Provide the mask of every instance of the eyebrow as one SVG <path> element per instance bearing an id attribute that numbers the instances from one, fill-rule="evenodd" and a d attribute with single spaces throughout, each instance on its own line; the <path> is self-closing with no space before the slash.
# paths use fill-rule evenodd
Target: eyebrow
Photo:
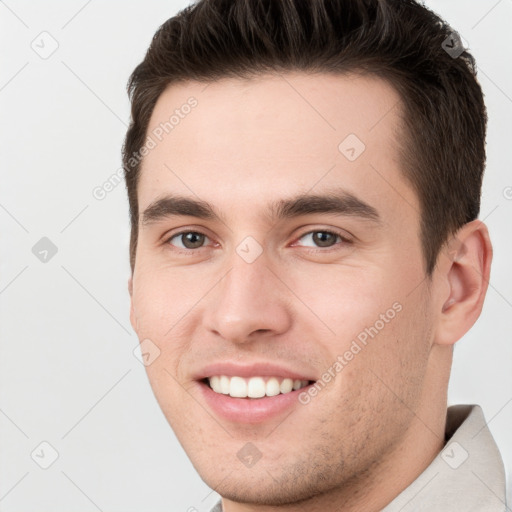
<path id="1" fill-rule="evenodd" d="M 319 194 L 300 194 L 293 197 L 279 200 L 270 204 L 266 216 L 269 222 L 273 223 L 279 220 L 293 218 L 311 214 L 330 214 L 357 217 L 380 224 L 380 217 L 378 211 L 373 207 L 352 194 L 342 190 Z M 154 223 L 175 216 L 190 216 L 206 220 L 214 220 L 226 223 L 223 218 L 209 202 L 180 195 L 167 195 L 156 200 L 145 209 L 141 216 L 141 224 L 145 225 Z"/>

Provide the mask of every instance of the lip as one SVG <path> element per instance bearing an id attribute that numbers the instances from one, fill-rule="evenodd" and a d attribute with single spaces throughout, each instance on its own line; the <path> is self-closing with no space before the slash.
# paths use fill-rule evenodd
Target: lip
<path id="1" fill-rule="evenodd" d="M 209 377 L 219 375 L 225 375 L 229 377 L 237 376 L 245 378 L 249 378 L 257 376 L 266 377 L 271 377 L 290 378 L 296 380 L 303 380 L 314 381 L 319 380 L 314 376 L 310 375 L 278 365 L 268 362 L 259 362 L 248 365 L 241 365 L 237 363 L 225 362 L 219 362 L 217 363 L 212 363 L 202 368 L 198 373 L 192 377 L 196 380 L 202 380 Z"/>
<path id="2" fill-rule="evenodd" d="M 271 376 L 311 381 L 316 382 L 317 379 L 308 374 L 293 370 L 271 363 L 256 363 L 249 365 L 243 365 L 226 362 L 213 363 L 206 366 L 194 377 L 201 394 L 208 408 L 217 416 L 230 422 L 241 424 L 258 424 L 289 413 L 295 407 L 303 407 L 298 400 L 300 393 L 307 391 L 312 384 L 291 392 L 270 397 L 252 398 L 237 398 L 214 392 L 204 380 L 208 377 L 217 375 L 236 376 L 247 378 L 255 376 L 267 377 Z"/>
<path id="3" fill-rule="evenodd" d="M 309 389 L 312 384 L 291 392 L 270 397 L 254 398 L 235 398 L 228 395 L 220 394 L 215 392 L 203 381 L 196 381 L 201 393 L 208 407 L 219 417 L 231 422 L 241 424 L 255 424 L 262 423 L 289 412 L 294 407 L 301 406 L 299 400 L 299 394 Z"/>

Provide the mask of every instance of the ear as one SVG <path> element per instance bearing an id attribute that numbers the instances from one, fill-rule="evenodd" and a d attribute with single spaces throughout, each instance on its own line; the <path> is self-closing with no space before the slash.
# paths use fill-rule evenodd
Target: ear
<path id="1" fill-rule="evenodd" d="M 438 268 L 441 273 L 439 277 L 446 285 L 447 292 L 440 302 L 440 320 L 437 326 L 434 342 L 441 345 L 452 345 L 457 341 L 473 326 L 480 314 L 482 309 L 489 282 L 492 257 L 492 247 L 487 226 L 478 219 L 464 225 L 446 245 L 445 249 L 440 256 L 443 260 Z"/>
<path id="2" fill-rule="evenodd" d="M 130 297 L 130 322 L 135 332 L 137 332 L 136 325 L 137 327 L 136 317 L 134 309 L 133 300 L 133 273 L 128 280 L 128 289 Z"/>

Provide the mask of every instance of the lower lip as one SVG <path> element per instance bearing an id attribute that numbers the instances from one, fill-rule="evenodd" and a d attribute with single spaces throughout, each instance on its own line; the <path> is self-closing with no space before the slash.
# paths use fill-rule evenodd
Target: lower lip
<path id="1" fill-rule="evenodd" d="M 252 424 L 263 422 L 286 412 L 296 405 L 300 405 L 298 398 L 300 393 L 307 391 L 312 384 L 298 390 L 270 397 L 264 397 L 255 399 L 247 398 L 235 398 L 228 395 L 220 394 L 213 391 L 208 384 L 202 382 L 198 382 L 201 391 L 207 403 L 216 414 L 231 422 Z"/>

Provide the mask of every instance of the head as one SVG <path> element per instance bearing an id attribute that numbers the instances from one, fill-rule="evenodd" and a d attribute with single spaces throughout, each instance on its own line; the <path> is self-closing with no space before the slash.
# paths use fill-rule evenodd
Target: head
<path id="1" fill-rule="evenodd" d="M 158 347 L 158 355 L 146 368 L 159 405 L 204 481 L 232 500 L 272 505 L 293 503 L 356 484 L 388 466 L 407 440 L 429 435 L 425 420 L 442 429 L 453 344 L 470 328 L 480 313 L 490 270 L 491 246 L 485 225 L 477 220 L 485 155 L 486 112 L 472 57 L 466 50 L 456 57 L 444 50 L 452 29 L 423 5 L 411 0 L 246 2 L 214 0 L 197 2 L 163 24 L 154 37 L 146 56 L 129 79 L 133 118 L 122 149 L 132 225 L 130 251 L 131 322 L 141 341 Z M 261 376 L 268 393 L 273 375 L 285 389 L 288 377 L 304 381 L 305 388 L 268 399 L 228 398 L 211 390 L 216 375 Z M 256 389 L 262 381 L 243 381 Z M 255 464 L 243 462 L 247 453 Z"/>

